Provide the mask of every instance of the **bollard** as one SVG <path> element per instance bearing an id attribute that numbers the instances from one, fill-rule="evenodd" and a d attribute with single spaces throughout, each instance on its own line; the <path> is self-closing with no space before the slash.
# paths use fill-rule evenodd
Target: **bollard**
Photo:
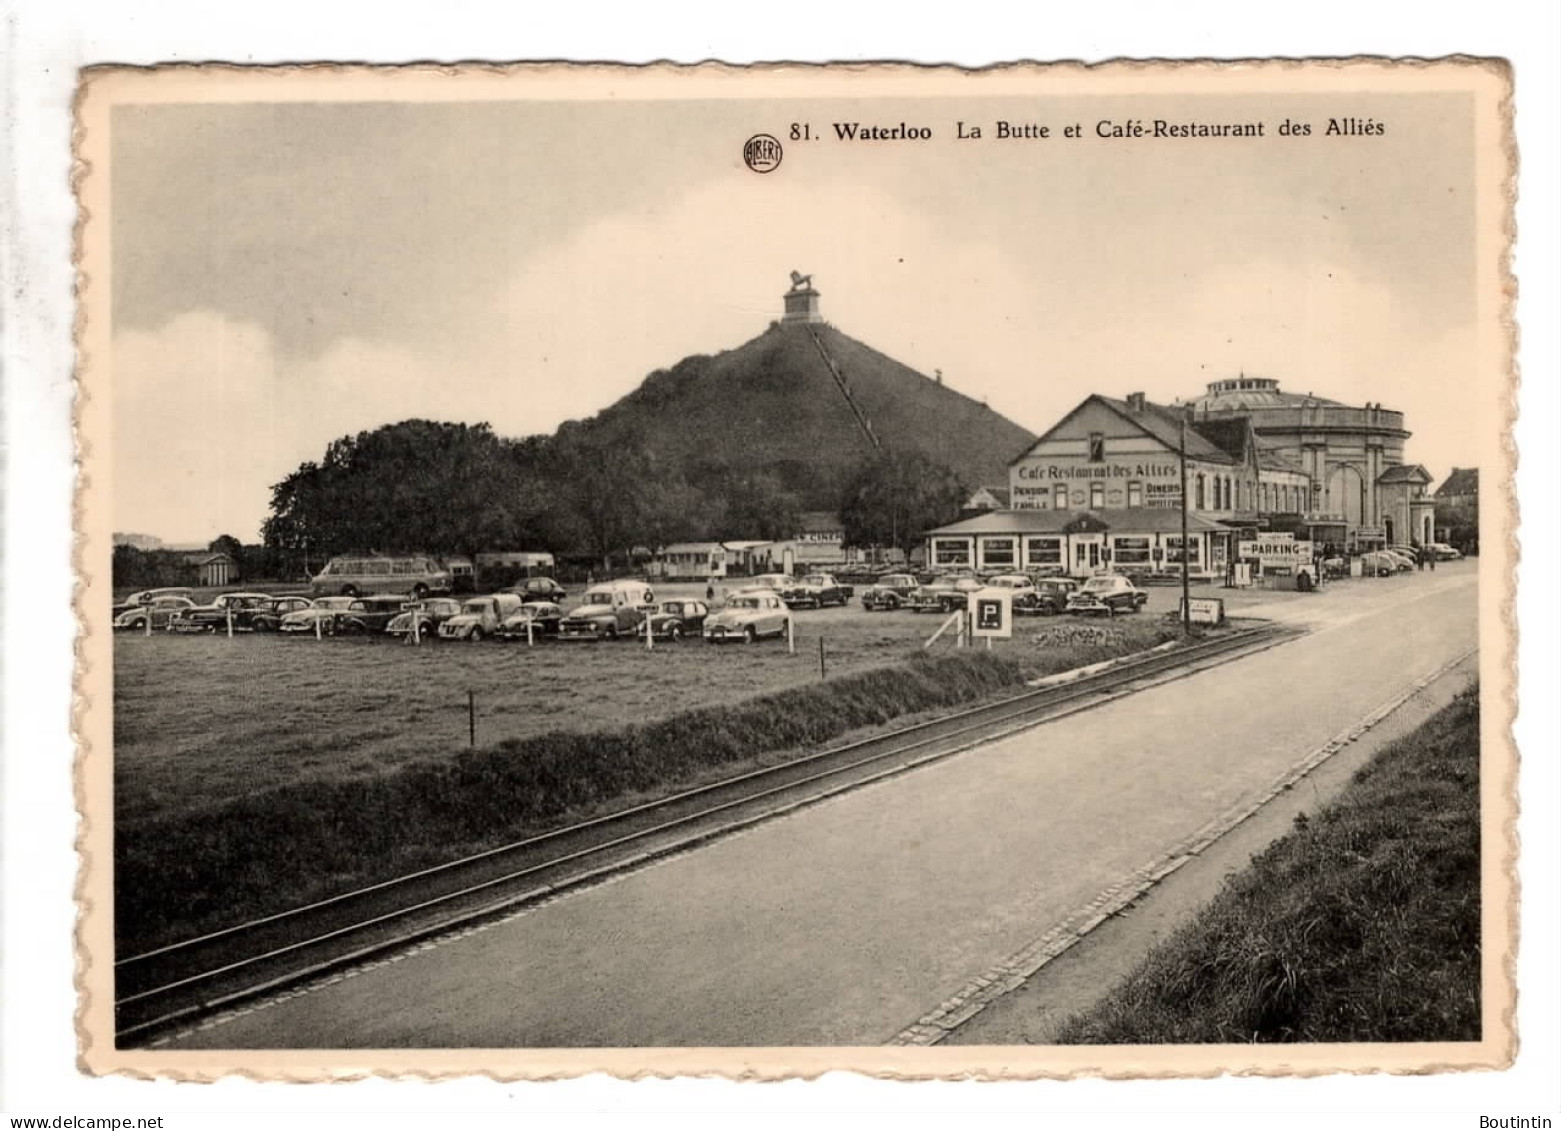
<path id="1" fill-rule="evenodd" d="M 149 638 L 152 633 L 152 613 L 150 608 L 147 609 L 145 623 L 145 635 Z"/>
<path id="2" fill-rule="evenodd" d="M 795 649 L 794 619 L 788 616 L 786 623 L 787 627 L 787 635 L 788 653 L 794 655 Z"/>
<path id="3" fill-rule="evenodd" d="M 314 630 L 317 641 L 323 640 L 322 623 L 322 618 L 317 616 L 314 620 Z"/>
<path id="4" fill-rule="evenodd" d="M 527 642 L 528 648 L 533 646 L 534 642 L 533 634 L 534 630 L 534 620 L 529 616 L 526 621 Z"/>
<path id="5" fill-rule="evenodd" d="M 647 614 L 644 621 L 646 644 L 647 651 L 653 650 L 653 637 L 651 617 Z"/>
<path id="6" fill-rule="evenodd" d="M 233 615 L 231 605 L 226 610 L 226 632 L 227 638 L 231 640 L 233 637 Z"/>

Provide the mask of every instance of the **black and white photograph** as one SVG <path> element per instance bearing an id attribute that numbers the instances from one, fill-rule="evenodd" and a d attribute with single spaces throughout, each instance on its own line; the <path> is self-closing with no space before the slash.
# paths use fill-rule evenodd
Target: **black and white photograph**
<path id="1" fill-rule="evenodd" d="M 1422 63 L 917 67 L 103 68 L 85 74 L 79 104 L 81 797 L 87 865 L 79 940 L 87 1069 L 190 1079 L 480 1070 L 502 1077 L 703 1072 L 774 1078 L 844 1068 L 912 1076 L 1453 1071 L 1509 1065 L 1516 1049 L 1512 571 L 1511 74 L 1498 59 Z"/>

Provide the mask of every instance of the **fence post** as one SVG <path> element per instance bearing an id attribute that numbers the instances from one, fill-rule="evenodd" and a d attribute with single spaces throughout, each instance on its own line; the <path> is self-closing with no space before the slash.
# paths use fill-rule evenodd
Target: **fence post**
<path id="1" fill-rule="evenodd" d="M 323 640 L 322 619 L 317 616 L 314 620 L 314 630 L 317 641 Z"/>
<path id="2" fill-rule="evenodd" d="M 226 632 L 227 638 L 231 640 L 233 637 L 233 614 L 231 606 L 226 607 Z"/>
<path id="3" fill-rule="evenodd" d="M 821 635 L 819 639 L 819 656 L 820 676 L 821 680 L 826 678 L 827 674 L 824 637 Z"/>
<path id="4" fill-rule="evenodd" d="M 795 655 L 795 649 L 794 618 L 788 616 L 786 621 L 787 627 L 787 633 L 788 653 Z"/>
<path id="5" fill-rule="evenodd" d="M 534 618 L 528 617 L 526 623 L 528 648 L 533 646 Z"/>
<path id="6" fill-rule="evenodd" d="M 651 616 L 648 613 L 645 617 L 644 622 L 647 652 L 653 650 L 653 637 Z"/>
<path id="7" fill-rule="evenodd" d="M 152 634 L 152 611 L 149 606 L 146 611 L 145 628 L 145 634 L 149 639 Z"/>
<path id="8" fill-rule="evenodd" d="M 475 695 L 473 690 L 468 690 L 469 743 L 470 746 L 475 747 Z"/>

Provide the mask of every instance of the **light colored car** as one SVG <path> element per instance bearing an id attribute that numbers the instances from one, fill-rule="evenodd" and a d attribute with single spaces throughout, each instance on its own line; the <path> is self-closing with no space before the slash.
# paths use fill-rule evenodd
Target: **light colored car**
<path id="1" fill-rule="evenodd" d="M 906 599 L 905 606 L 917 612 L 932 611 L 947 613 L 967 607 L 970 594 L 985 587 L 984 583 L 973 576 L 943 577 L 918 588 Z"/>
<path id="2" fill-rule="evenodd" d="M 567 614 L 560 625 L 559 637 L 563 640 L 584 641 L 615 638 L 634 635 L 642 623 L 646 611 L 655 604 L 654 593 L 645 582 L 631 580 L 621 580 L 594 585 L 583 595 L 581 604 Z"/>
<path id="3" fill-rule="evenodd" d="M 316 598 L 309 607 L 283 615 L 277 630 L 285 635 L 315 634 L 317 624 L 322 635 L 334 635 L 340 621 L 354 603 L 355 598 L 344 596 Z"/>
<path id="4" fill-rule="evenodd" d="M 419 639 L 428 639 L 436 634 L 439 625 L 462 612 L 461 602 L 453 598 L 442 597 L 416 601 L 389 621 L 385 629 L 388 635 L 406 637 L 412 630 L 415 615 Z"/>
<path id="5" fill-rule="evenodd" d="M 1429 543 L 1427 547 L 1438 561 L 1459 560 L 1463 557 L 1462 552 L 1448 544 L 1442 543 Z"/>
<path id="6" fill-rule="evenodd" d="M 791 579 L 787 574 L 773 573 L 767 573 L 748 578 L 743 588 L 767 588 L 779 592 L 791 583 Z"/>
<path id="7" fill-rule="evenodd" d="M 505 620 L 519 610 L 523 602 L 519 595 L 512 593 L 498 593 L 464 600 L 460 613 L 442 622 L 437 630 L 440 639 L 476 642 L 495 634 Z"/>
<path id="8" fill-rule="evenodd" d="M 1136 587 L 1126 576 L 1108 574 L 1091 577 L 1080 589 L 1069 596 L 1066 611 L 1071 614 L 1102 614 L 1113 616 L 1120 611 L 1137 613 L 1148 600 L 1148 593 Z"/>
<path id="9" fill-rule="evenodd" d="M 788 631 L 789 614 L 778 593 L 770 589 L 750 588 L 733 593 L 720 611 L 711 614 L 704 620 L 702 632 L 705 640 L 711 644 L 736 640 L 751 643 L 763 637 L 784 637 Z"/>
<path id="10" fill-rule="evenodd" d="M 184 596 L 169 595 L 156 597 L 145 603 L 126 609 L 112 620 L 113 630 L 147 630 L 148 621 L 153 629 L 166 629 L 173 620 L 188 610 L 195 607 L 194 601 Z"/>
<path id="11" fill-rule="evenodd" d="M 161 597 L 177 597 L 190 598 L 193 604 L 194 591 L 191 587 L 183 586 L 161 587 L 132 593 L 122 602 L 112 607 L 111 616 L 116 617 L 125 612 L 148 606 Z"/>

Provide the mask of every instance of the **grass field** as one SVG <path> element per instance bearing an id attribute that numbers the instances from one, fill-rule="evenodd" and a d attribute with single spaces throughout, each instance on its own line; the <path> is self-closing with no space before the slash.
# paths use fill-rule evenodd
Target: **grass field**
<path id="1" fill-rule="evenodd" d="M 1098 1006 L 1063 1027 L 1060 1044 L 1420 1041 L 1475 1041 L 1481 1036 L 1480 941 L 1479 703 L 1476 686 L 1409 735 L 1380 751 L 1332 805 L 1297 819 L 1295 830 L 1253 860 L 1191 924 L 1151 952 L 1144 964 Z"/>
<path id="2" fill-rule="evenodd" d="M 537 645 L 489 640 L 475 645 L 435 642 L 412 648 L 386 638 L 297 639 L 269 635 L 217 636 L 123 635 L 115 640 L 116 819 L 128 824 L 199 808 L 281 784 L 377 775 L 406 764 L 444 758 L 469 746 L 468 691 L 474 695 L 478 747 L 560 731 L 599 731 L 819 682 L 819 640 L 823 640 L 827 679 L 909 660 L 942 619 L 931 615 L 872 613 L 850 607 L 797 612 L 797 651 L 789 655 L 783 641 L 713 647 L 694 640 L 647 649 L 631 642 Z M 1031 642 L 1035 630 L 1056 621 L 1022 621 L 1015 640 L 998 642 L 997 655 L 1018 655 L 1038 668 L 1048 659 Z M 1158 637 L 1154 617 L 1117 617 L 1130 648 Z"/>

